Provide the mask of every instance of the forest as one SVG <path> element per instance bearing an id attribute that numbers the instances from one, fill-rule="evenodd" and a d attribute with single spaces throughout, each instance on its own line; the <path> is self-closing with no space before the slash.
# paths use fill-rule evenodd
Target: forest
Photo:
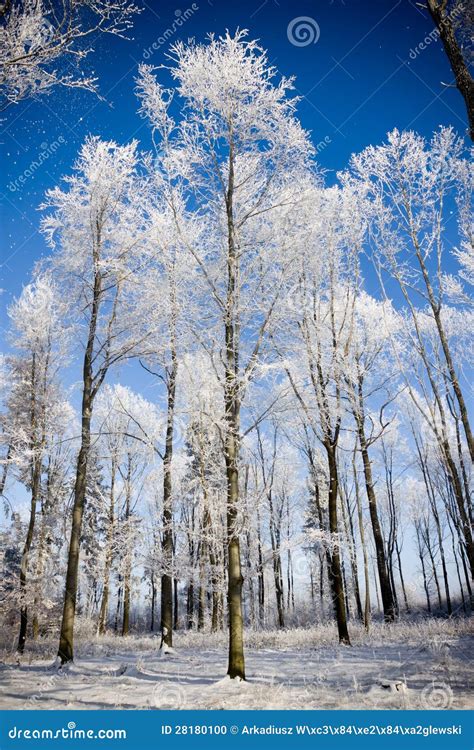
<path id="1" fill-rule="evenodd" d="M 145 677 L 149 652 L 167 678 L 159 707 L 190 705 L 181 675 L 183 653 L 197 675 L 209 665 L 235 704 L 235 683 L 245 683 L 260 671 L 253 651 L 286 648 L 273 665 L 270 677 L 242 699 L 266 707 L 265 688 L 319 647 L 335 657 L 324 666 L 351 679 L 351 654 L 374 645 L 435 643 L 436 658 L 465 660 L 473 605 L 474 549 L 471 489 L 474 442 L 469 406 L 472 374 L 473 190 L 472 150 L 463 134 L 443 125 L 429 139 L 413 130 L 387 132 L 386 139 L 353 154 L 344 170 L 329 174 L 318 165 L 317 138 L 300 125 L 294 79 L 279 75 L 261 44 L 241 30 L 172 44 L 164 67 L 140 64 L 135 79 L 136 107 L 152 138 L 152 151 L 135 139 L 123 144 L 90 134 L 60 183 L 46 192 L 39 210 L 46 251 L 8 309 L 8 349 L 1 361 L 0 488 L 2 499 L 0 608 L 2 661 L 25 682 L 33 659 L 48 661 L 48 685 L 34 689 L 39 702 L 64 679 L 76 679 L 87 654 L 100 662 L 119 653 L 108 680 Z M 389 665 L 375 667 L 392 701 L 407 700 L 406 665 L 398 662 L 394 679 Z M 450 703 L 461 666 L 450 665 L 448 674 L 429 671 L 429 683 Z"/>

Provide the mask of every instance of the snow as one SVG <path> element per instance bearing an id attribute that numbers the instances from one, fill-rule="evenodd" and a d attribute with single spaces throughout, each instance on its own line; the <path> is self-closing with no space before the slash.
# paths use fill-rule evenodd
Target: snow
<path id="1" fill-rule="evenodd" d="M 241 682 L 224 677 L 226 666 L 226 634 L 176 633 L 174 642 L 175 652 L 162 658 L 156 639 L 143 635 L 124 638 L 109 636 L 92 639 L 78 638 L 76 663 L 59 670 L 54 665 L 55 640 L 50 637 L 30 646 L 19 665 L 16 654 L 3 651 L 0 666 L 0 709 L 81 709 L 385 709 L 447 708 L 464 709 L 474 708 L 473 691 L 474 681 L 472 620 L 424 620 L 418 623 L 374 624 L 369 635 L 353 624 L 353 647 L 337 646 L 333 625 L 287 631 L 247 632 L 246 667 L 247 681 Z"/>

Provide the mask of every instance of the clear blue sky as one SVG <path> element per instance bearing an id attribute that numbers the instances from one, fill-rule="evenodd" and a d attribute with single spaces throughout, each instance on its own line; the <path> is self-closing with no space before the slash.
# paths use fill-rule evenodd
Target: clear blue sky
<path id="1" fill-rule="evenodd" d="M 441 85 L 452 81 L 452 74 L 438 39 L 417 55 L 413 51 L 433 28 L 426 12 L 421 11 L 413 0 L 321 0 L 317 3 L 304 0 L 240 0 L 234 3 L 222 0 L 197 0 L 193 14 L 172 34 L 172 41 L 193 36 L 202 41 L 208 32 L 223 33 L 226 29 L 245 28 L 268 50 L 269 58 L 282 74 L 296 76 L 296 87 L 303 98 L 298 111 L 304 126 L 313 132 L 315 143 L 326 141 L 318 160 L 329 171 L 328 178 L 345 165 L 351 153 L 383 140 L 387 131 L 393 128 L 412 128 L 428 136 L 439 124 L 451 124 L 461 133 L 465 133 L 466 119 L 461 97 L 457 90 Z M 147 58 L 144 54 L 193 4 L 188 0 L 150 0 L 137 20 L 131 41 L 101 36 L 87 64 L 100 77 L 100 90 L 108 102 L 99 101 L 92 93 L 58 90 L 38 101 L 27 101 L 5 112 L 1 138 L 3 155 L 1 249 L 2 263 L 0 285 L 4 291 L 0 301 L 3 326 L 6 306 L 27 280 L 34 261 L 48 251 L 38 231 L 40 214 L 37 210 L 46 189 L 55 185 L 62 174 L 68 173 L 79 148 L 88 133 L 123 142 L 136 137 L 146 149 L 150 143 L 146 124 L 138 117 L 134 83 L 138 62 L 163 63 L 166 44 Z M 307 16 L 317 24 L 317 42 L 295 47 L 288 39 L 288 24 L 299 16 Z M 39 166 L 34 166 L 45 148 L 50 156 Z M 27 169 L 31 173 L 21 186 L 17 180 Z"/>

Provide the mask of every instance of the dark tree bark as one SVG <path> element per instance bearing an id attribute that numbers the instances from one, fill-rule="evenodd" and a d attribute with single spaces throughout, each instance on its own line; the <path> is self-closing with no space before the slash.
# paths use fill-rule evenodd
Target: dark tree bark
<path id="1" fill-rule="evenodd" d="M 241 563 L 239 531 L 237 527 L 237 519 L 239 495 L 239 474 L 238 467 L 240 439 L 239 337 L 236 317 L 238 264 L 237 252 L 235 244 L 234 209 L 234 146 L 232 133 L 230 133 L 229 162 L 228 180 L 225 201 L 227 220 L 227 293 L 225 315 L 225 369 L 224 402 L 226 426 L 225 435 L 225 455 L 227 490 L 227 512 L 228 612 L 229 638 L 228 675 L 232 678 L 239 678 L 245 681 L 245 668 L 243 640 L 242 591 L 243 581 Z"/>
<path id="2" fill-rule="evenodd" d="M 376 551 L 376 557 L 383 609 L 385 621 L 390 622 L 396 618 L 396 609 L 389 577 L 385 555 L 384 540 L 378 515 L 376 495 L 374 489 L 372 470 L 364 428 L 364 416 L 361 412 L 362 404 L 361 390 L 362 386 L 359 381 L 359 408 L 354 415 L 356 420 L 359 443 L 362 459 L 369 512 L 373 534 Z"/>
<path id="3" fill-rule="evenodd" d="M 151 603 L 150 610 L 151 608 L 150 626 L 150 630 L 153 634 L 155 625 L 155 618 L 156 596 L 156 587 L 155 583 L 154 572 L 152 571 L 150 576 L 151 590 Z"/>
<path id="4" fill-rule="evenodd" d="M 420 442 L 415 435 L 415 440 L 419 462 L 430 504 L 431 509 L 435 523 L 442 566 L 447 612 L 450 617 L 452 613 L 452 608 L 447 567 L 444 548 L 440 516 L 438 510 L 435 491 L 421 448 Z"/>
<path id="5" fill-rule="evenodd" d="M 74 490 L 73 512 L 66 578 L 65 594 L 58 655 L 62 664 L 73 661 L 74 657 L 73 645 L 74 627 L 78 581 L 80 542 L 87 483 L 87 469 L 91 443 L 91 419 L 94 398 L 99 384 L 94 385 L 93 376 L 93 360 L 94 350 L 102 290 L 102 278 L 98 268 L 99 259 L 98 254 L 99 241 L 94 252 L 95 270 L 92 297 L 91 314 L 89 324 L 88 336 L 83 363 L 83 388 L 81 412 L 81 443 L 78 457 Z M 106 376 L 104 371 L 102 378 Z"/>
<path id="6" fill-rule="evenodd" d="M 178 585 L 179 581 L 175 576 L 173 579 L 174 605 L 173 603 L 173 627 L 176 632 L 179 626 L 179 604 Z"/>
<path id="7" fill-rule="evenodd" d="M 264 574 L 263 553 L 261 537 L 260 520 L 258 508 L 257 509 L 257 533 L 258 555 L 258 601 L 259 623 L 262 627 L 265 623 L 265 585 Z"/>
<path id="8" fill-rule="evenodd" d="M 174 413 L 175 405 L 177 368 L 177 358 L 173 339 L 172 346 L 172 365 L 167 378 L 167 423 L 164 455 L 163 460 L 163 526 L 162 549 L 165 571 L 161 579 L 161 627 L 162 641 L 167 647 L 172 647 L 173 623 L 173 579 L 172 575 L 173 559 L 173 519 L 172 496 L 172 483 L 171 466 L 173 454 Z"/>
<path id="9" fill-rule="evenodd" d="M 448 0 L 427 0 L 427 6 L 431 16 L 439 32 L 442 43 L 455 77 L 456 85 L 464 100 L 466 107 L 469 125 L 470 138 L 474 141 L 474 80 L 470 73 L 468 63 L 465 59 L 460 45 L 456 37 L 453 22 L 453 11 L 461 7 L 462 3 L 454 2 L 450 11 Z"/>
<path id="10" fill-rule="evenodd" d="M 366 631 L 369 631 L 371 610 L 370 601 L 370 586 L 367 547 L 365 537 L 365 532 L 363 520 L 362 508 L 356 462 L 356 457 L 357 443 L 354 449 L 352 462 L 357 509 L 359 529 L 363 556 L 364 568 L 364 584 L 365 588 L 364 609 L 364 626 Z"/>
<path id="11" fill-rule="evenodd" d="M 194 586 L 192 582 L 188 584 L 187 591 L 187 603 L 186 607 L 187 619 L 187 628 L 192 631 L 194 624 Z"/>
<path id="12" fill-rule="evenodd" d="M 427 602 L 427 607 L 428 613 L 431 613 L 431 604 L 429 588 L 424 557 L 423 551 L 422 540 L 422 535 L 420 529 L 420 524 L 418 520 L 415 525 L 418 547 L 418 553 L 421 564 L 422 569 L 423 583 L 425 594 Z"/>
<path id="13" fill-rule="evenodd" d="M 3 495 L 6 482 L 8 475 L 9 463 L 11 456 L 12 452 L 12 448 L 11 443 L 8 447 L 3 467 L 2 473 L 0 479 L 0 496 Z"/>
<path id="14" fill-rule="evenodd" d="M 34 463 L 32 482 L 31 498 L 30 509 L 30 515 L 26 539 L 23 549 L 21 561 L 20 578 L 20 590 L 24 597 L 27 581 L 27 575 L 29 556 L 33 539 L 35 525 L 37 504 L 39 500 L 41 481 L 41 460 L 35 456 L 33 463 Z M 20 611 L 20 627 L 17 650 L 21 654 L 23 653 L 26 641 L 27 628 L 28 622 L 28 609 L 26 603 L 23 603 Z"/>
<path id="15" fill-rule="evenodd" d="M 119 574 L 119 587 L 117 593 L 117 601 L 114 622 L 114 632 L 118 632 L 120 612 L 121 611 L 122 603 L 123 588 L 121 584 L 121 577 Z"/>
<path id="16" fill-rule="evenodd" d="M 408 601 L 404 577 L 402 568 L 401 555 L 401 546 L 397 537 L 395 540 L 395 545 L 397 557 L 398 568 L 402 590 L 405 606 L 405 610 L 408 614 L 410 611 L 410 609 Z"/>
<path id="17" fill-rule="evenodd" d="M 358 619 L 364 622 L 364 617 L 361 600 L 358 573 L 358 569 L 355 538 L 353 521 L 349 499 L 348 492 L 344 489 L 341 493 L 341 506 L 344 525 L 348 545 L 351 570 Z"/>
<path id="18" fill-rule="evenodd" d="M 281 515 L 279 508 L 275 519 L 275 513 L 272 490 L 270 489 L 267 495 L 270 513 L 270 536 L 272 551 L 272 562 L 275 590 L 278 619 L 278 625 L 281 629 L 285 627 L 284 610 L 284 596 L 283 583 L 282 566 L 280 549 L 281 543 Z"/>
<path id="19" fill-rule="evenodd" d="M 125 555 L 125 560 L 123 582 L 123 609 L 122 632 L 122 636 L 128 635 L 130 628 L 131 583 L 132 563 L 133 549 L 127 548 Z M 125 508 L 125 519 L 126 527 L 129 527 L 131 515 L 132 476 L 132 458 L 130 454 L 128 456 L 127 473 L 125 481 L 126 483 Z"/>
<path id="20" fill-rule="evenodd" d="M 350 641 L 347 624 L 347 618 L 345 602 L 344 587 L 339 547 L 337 543 L 334 543 L 330 552 L 330 562 L 329 573 L 332 595 L 338 630 L 339 641 L 350 646 Z M 325 447 L 327 455 L 329 472 L 329 488 L 328 501 L 329 529 L 332 539 L 337 539 L 338 531 L 338 515 L 337 511 L 338 499 L 338 478 L 336 452 L 335 447 L 329 443 L 325 443 Z"/>
<path id="21" fill-rule="evenodd" d="M 116 471 L 115 460 L 112 460 L 109 510 L 106 543 L 106 549 L 104 569 L 104 574 L 103 591 L 99 616 L 98 629 L 98 634 L 104 634 L 106 630 L 109 600 L 110 571 L 112 566 L 113 554 L 114 521 L 115 515 L 115 479 Z"/>

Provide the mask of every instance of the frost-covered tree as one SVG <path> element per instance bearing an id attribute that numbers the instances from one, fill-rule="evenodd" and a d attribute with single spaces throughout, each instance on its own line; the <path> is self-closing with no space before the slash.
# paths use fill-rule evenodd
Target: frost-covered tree
<path id="1" fill-rule="evenodd" d="M 155 163 L 149 164 L 146 206 L 147 218 L 150 227 L 148 250 L 149 260 L 141 281 L 142 291 L 142 317 L 147 333 L 147 349 L 141 361 L 142 366 L 156 378 L 158 384 L 164 386 L 166 407 L 166 420 L 162 442 L 163 480 L 163 529 L 162 533 L 163 573 L 161 580 L 161 616 L 162 644 L 172 648 L 173 616 L 173 455 L 175 445 L 175 427 L 178 373 L 180 360 L 184 349 L 190 346 L 190 328 L 192 317 L 189 308 L 189 298 L 194 278 L 193 270 L 190 266 L 186 243 L 197 238 L 200 230 L 188 213 L 172 186 L 165 179 L 162 169 Z"/>
<path id="2" fill-rule="evenodd" d="M 11 341 L 17 353 L 8 358 L 11 383 L 5 427 L 10 448 L 10 459 L 15 466 L 17 478 L 27 487 L 30 495 L 30 510 L 27 531 L 22 553 L 20 574 L 21 610 L 18 651 L 23 654 L 26 638 L 28 621 L 27 586 L 31 550 L 36 527 L 37 514 L 42 498 L 44 473 L 46 469 L 46 458 L 54 440 L 64 426 L 61 416 L 69 412 L 60 392 L 58 380 L 58 366 L 64 354 L 64 333 L 61 326 L 63 306 L 59 298 L 59 291 L 47 274 L 38 277 L 23 289 L 22 295 L 9 307 L 9 315 L 12 328 Z"/>
<path id="3" fill-rule="evenodd" d="M 474 460 L 474 440 L 464 397 L 446 330 L 445 313 L 447 316 L 444 271 L 444 257 L 446 253 L 445 226 L 449 218 L 449 199 L 456 196 L 460 170 L 469 168 L 462 159 L 463 143 L 450 128 L 441 128 L 429 142 L 412 132 L 392 131 L 388 136 L 387 144 L 368 148 L 360 154 L 352 156 L 350 172 L 371 203 L 373 226 L 371 235 L 377 261 L 398 283 L 408 310 L 416 327 L 420 301 L 425 304 L 434 322 L 446 364 L 446 374 L 455 395 L 472 460 Z"/>
<path id="4" fill-rule="evenodd" d="M 93 427 L 94 441 L 102 463 L 108 465 L 106 472 L 108 491 L 103 551 L 101 556 L 102 570 L 99 576 L 101 599 L 98 623 L 98 633 L 106 631 L 110 595 L 111 573 L 114 562 L 120 563 L 123 586 L 123 613 L 122 634 L 126 635 L 129 630 L 132 573 L 134 550 L 137 539 L 137 518 L 135 510 L 142 488 L 144 474 L 154 468 L 163 425 L 156 408 L 142 397 L 123 386 L 117 384 L 113 386 L 106 385 L 98 397 Z"/>
<path id="5" fill-rule="evenodd" d="M 430 143 L 414 133 L 393 131 L 384 145 L 370 148 L 351 158 L 350 175 L 342 179 L 366 195 L 371 207 L 371 243 L 381 285 L 384 291 L 387 277 L 395 280 L 403 298 L 407 323 L 405 330 L 410 340 L 409 353 L 418 358 L 425 380 L 418 379 L 427 404 L 433 403 L 426 421 L 436 432 L 455 494 L 464 533 L 471 571 L 474 576 L 474 545 L 468 513 L 469 500 L 465 496 L 449 436 L 450 411 L 461 424 L 471 459 L 474 460 L 474 440 L 460 374 L 466 351 L 465 347 L 455 348 L 450 329 L 454 330 L 453 319 L 457 319 L 460 333 L 468 327 L 471 314 L 449 304 L 449 298 L 452 294 L 452 282 L 445 272 L 446 240 L 446 224 L 450 217 L 449 203 L 462 195 L 463 208 L 466 212 L 466 170 L 472 171 L 463 158 L 463 143 L 450 128 L 443 128 L 435 133 Z M 405 370 L 407 388 L 415 403 L 420 403 L 411 386 L 412 372 Z M 461 223 L 461 236 L 465 241 L 467 224 L 463 216 Z"/>
<path id="6" fill-rule="evenodd" d="M 247 385 L 258 371 L 264 345 L 281 289 L 285 271 L 290 264 L 293 207 L 301 198 L 301 181 L 307 172 L 312 150 L 307 136 L 295 118 L 295 100 L 289 97 L 292 81 L 284 78 L 275 82 L 276 72 L 257 43 L 246 39 L 246 32 L 238 31 L 234 36 L 210 37 L 206 45 L 176 43 L 171 51 L 170 72 L 175 84 L 175 92 L 166 91 L 154 78 L 150 69 L 143 68 L 139 85 L 143 106 L 163 147 L 162 164 L 170 179 L 175 180 L 188 208 L 194 205 L 206 222 L 206 243 L 187 243 L 190 259 L 200 272 L 203 315 L 197 328 L 203 346 L 215 353 L 222 393 L 225 427 L 224 448 L 227 482 L 229 653 L 228 675 L 232 678 L 244 678 L 242 599 L 242 576 L 239 533 L 236 527 L 240 494 L 239 481 L 239 456 L 241 437 L 241 411 Z M 173 92 L 183 101 L 182 118 L 176 123 L 171 116 Z"/>
<path id="7" fill-rule="evenodd" d="M 97 92 L 97 77 L 80 69 L 84 60 L 93 50 L 92 43 L 100 34 L 105 33 L 123 37 L 132 26 L 134 15 L 139 11 L 138 7 L 128 0 L 65 0 L 61 3 L 54 0 L 4 0 L 0 6 L 0 91 L 4 107 L 18 103 L 23 99 L 50 93 L 57 85 Z"/>
<path id="8" fill-rule="evenodd" d="M 318 206 L 314 219 L 308 218 L 299 245 L 299 258 L 295 268 L 295 282 L 287 297 L 284 317 L 286 324 L 274 339 L 276 348 L 302 414 L 302 420 L 324 449 L 327 463 L 328 520 L 329 572 L 334 609 L 341 643 L 350 643 L 348 630 L 341 559 L 342 554 L 338 515 L 339 482 L 338 469 L 338 448 L 345 411 L 343 400 L 344 372 L 344 353 L 348 351 L 352 338 L 351 316 L 355 294 L 353 280 L 365 227 L 353 192 L 335 188 L 313 191 L 313 207 Z"/>
<path id="9" fill-rule="evenodd" d="M 136 198 L 140 191 L 138 181 L 136 143 L 121 147 L 115 143 L 89 138 L 82 148 L 72 176 L 65 178 L 66 189 L 58 187 L 48 192 L 44 207 L 49 213 L 43 220 L 42 229 L 53 250 L 51 265 L 56 280 L 69 304 L 68 317 L 75 330 L 84 350 L 82 366 L 81 436 L 74 491 L 71 532 L 59 653 L 62 663 L 73 660 L 73 635 L 82 521 L 86 488 L 88 459 L 91 446 L 91 420 L 95 399 L 110 368 L 138 354 L 147 333 L 138 334 L 133 315 L 139 290 L 135 276 L 144 261 L 140 253 L 140 244 L 144 229 L 141 207 Z"/>
<path id="10" fill-rule="evenodd" d="M 343 376 L 350 409 L 354 417 L 358 442 L 362 463 L 372 529 L 376 551 L 377 567 L 385 619 L 389 621 L 394 619 L 396 612 L 394 593 L 390 584 L 388 567 L 385 552 L 385 543 L 380 524 L 372 465 L 370 456 L 371 448 L 381 437 L 390 421 L 385 413 L 387 407 L 396 395 L 396 374 L 390 344 L 390 337 L 399 327 L 398 318 L 389 302 L 382 303 L 357 289 L 357 282 L 354 287 L 354 295 L 349 325 L 351 330 L 350 342 L 344 352 Z M 376 405 L 378 399 L 378 411 L 373 410 L 368 411 L 368 404 Z"/>

